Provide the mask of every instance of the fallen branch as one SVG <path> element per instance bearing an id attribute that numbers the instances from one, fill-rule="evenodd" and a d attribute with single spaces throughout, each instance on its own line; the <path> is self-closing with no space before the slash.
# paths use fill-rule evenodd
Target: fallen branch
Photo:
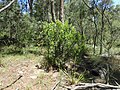
<path id="1" fill-rule="evenodd" d="M 0 9 L 0 13 L 12 5 L 15 1 L 16 0 L 12 0 L 9 4 L 4 7 Z"/>
<path id="2" fill-rule="evenodd" d="M 51 90 L 55 90 L 56 88 L 60 83 L 60 81 L 58 81 Z"/>
<path id="3" fill-rule="evenodd" d="M 21 79 L 22 76 L 20 75 L 17 79 L 10 84 L 0 89 L 1 90 L 3 90 L 11 86 L 16 83 L 19 79 Z"/>
<path id="4" fill-rule="evenodd" d="M 63 87 L 69 90 L 85 90 L 89 88 L 97 88 L 106 89 L 104 90 L 109 89 L 120 89 L 120 86 L 115 86 L 106 84 L 98 83 L 79 83 L 81 84 L 70 86 L 65 86 Z"/>

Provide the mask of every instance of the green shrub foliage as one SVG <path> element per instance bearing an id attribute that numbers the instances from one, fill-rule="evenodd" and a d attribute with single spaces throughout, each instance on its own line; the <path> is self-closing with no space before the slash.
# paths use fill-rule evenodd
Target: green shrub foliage
<path id="1" fill-rule="evenodd" d="M 54 65 L 58 65 L 56 66 L 63 65 L 66 60 L 71 58 L 73 59 L 78 58 L 76 59 L 80 59 L 83 54 L 84 52 L 85 54 L 86 49 L 84 41 L 85 37 L 86 36 L 81 36 L 80 32 L 76 31 L 77 30 L 73 27 L 75 26 L 69 25 L 67 21 L 64 23 L 59 22 L 61 21 L 56 21 L 55 23 L 53 22 L 49 23 L 45 22 L 43 25 L 43 31 L 44 39 L 44 43 L 47 47 L 48 51 L 47 56 L 49 64 Z"/>

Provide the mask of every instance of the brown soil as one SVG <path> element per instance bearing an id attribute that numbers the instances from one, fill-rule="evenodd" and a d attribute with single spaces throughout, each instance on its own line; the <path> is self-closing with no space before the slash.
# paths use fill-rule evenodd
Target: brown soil
<path id="1" fill-rule="evenodd" d="M 51 71 L 48 73 L 41 69 L 38 69 L 34 66 L 38 63 L 33 60 L 28 59 L 24 60 L 18 60 L 14 61 L 14 60 L 10 62 L 4 67 L 0 67 L 0 90 L 51 90 L 51 89 L 55 84 L 56 83 L 59 81 L 59 74 L 58 72 L 54 72 L 54 73 Z M 62 89 L 55 89 L 58 90 L 64 90 Z M 22 77 L 19 79 L 18 79 L 21 75 Z M 15 82 L 13 81 L 18 80 Z"/>

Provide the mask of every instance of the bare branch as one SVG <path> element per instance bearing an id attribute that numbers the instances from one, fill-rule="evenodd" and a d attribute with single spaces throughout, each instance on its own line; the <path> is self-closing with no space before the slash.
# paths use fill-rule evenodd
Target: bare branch
<path id="1" fill-rule="evenodd" d="M 55 90 L 55 89 L 60 83 L 60 81 L 58 81 L 51 90 Z"/>
<path id="2" fill-rule="evenodd" d="M 0 90 L 3 90 L 11 86 L 17 82 L 18 80 L 22 78 L 22 75 L 20 75 L 17 79 L 10 84 L 5 87 L 1 88 Z"/>
<path id="3" fill-rule="evenodd" d="M 120 87 L 119 86 L 115 86 L 106 84 L 98 83 L 79 83 L 81 84 L 70 86 L 64 86 L 64 88 L 66 88 L 70 90 L 81 90 L 91 88 L 95 88 L 108 89 L 120 89 Z"/>
<path id="4" fill-rule="evenodd" d="M 111 27 L 111 23 L 107 16 L 106 17 L 105 13 L 103 13 L 105 18 L 106 18 L 107 21 L 110 27 Z M 101 15 L 102 13 L 101 12 L 95 3 L 95 0 L 94 2 L 95 6 L 97 10 Z M 84 1 L 86 0 L 82 0 L 85 5 L 90 9 L 92 8 Z M 105 7 L 103 11 L 105 11 L 106 7 Z"/>
<path id="5" fill-rule="evenodd" d="M 85 5 L 90 9 L 92 8 L 83 0 L 82 0 Z"/>
<path id="6" fill-rule="evenodd" d="M 12 5 L 15 1 L 16 0 L 12 0 L 9 4 L 4 7 L 0 9 L 0 13 L 5 10 Z"/>

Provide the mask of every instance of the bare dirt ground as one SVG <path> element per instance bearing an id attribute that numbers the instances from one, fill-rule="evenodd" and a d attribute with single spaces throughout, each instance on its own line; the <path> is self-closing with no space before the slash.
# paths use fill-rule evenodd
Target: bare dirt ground
<path id="1" fill-rule="evenodd" d="M 14 58 L 14 56 L 10 56 L 6 58 L 3 57 L 1 61 L 6 60 L 3 65 L 3 66 L 0 67 L 0 90 L 51 90 L 54 85 L 60 80 L 60 74 L 57 72 L 50 71 L 49 73 L 48 73 L 41 69 L 37 69 L 35 66 L 38 62 L 34 60 L 31 60 L 34 58 L 21 58 L 19 57 L 19 59 L 18 58 L 18 57 L 16 57 Z M 63 89 L 57 88 L 59 89 L 55 89 L 58 90 L 65 90 Z M 19 60 L 15 60 L 14 60 L 15 59 L 17 59 Z M 12 61 L 11 59 L 13 59 Z M 21 76 L 23 77 L 20 77 Z"/>
<path id="2" fill-rule="evenodd" d="M 38 65 L 39 61 L 43 60 L 43 56 L 27 55 L 26 56 L 22 55 L 7 55 L 5 56 L 0 56 L 0 62 L 1 60 L 0 65 L 0 90 L 52 90 L 52 89 L 58 81 L 63 80 L 64 76 L 62 76 L 60 72 L 53 72 L 55 71 L 46 72 L 42 69 L 39 69 L 35 66 Z M 58 87 L 54 90 L 67 90 L 65 89 L 64 89 L 59 86 L 56 86 Z M 120 59 L 118 59 L 118 61 L 114 62 L 112 63 L 117 63 L 119 65 L 120 65 L 119 61 Z M 119 56 L 118 58 L 120 58 Z"/>

